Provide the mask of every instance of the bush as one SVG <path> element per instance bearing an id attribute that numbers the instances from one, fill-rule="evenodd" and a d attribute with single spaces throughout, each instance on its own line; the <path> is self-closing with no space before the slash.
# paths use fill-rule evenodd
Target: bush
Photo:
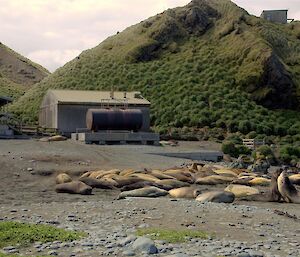
<path id="1" fill-rule="evenodd" d="M 228 141 L 224 141 L 222 144 L 222 150 L 224 154 L 228 154 L 233 157 L 237 158 L 239 156 L 239 152 L 238 148 L 236 148 L 235 144 L 232 142 Z"/>
<path id="2" fill-rule="evenodd" d="M 283 146 L 280 150 L 280 159 L 287 163 L 288 163 L 292 160 L 296 160 L 300 159 L 300 147 L 288 146 Z"/>
<path id="3" fill-rule="evenodd" d="M 272 156 L 274 155 L 272 149 L 267 145 L 262 145 L 264 146 L 260 146 L 257 150 L 257 152 L 259 152 L 266 157 L 268 156 Z"/>
<path id="4" fill-rule="evenodd" d="M 226 140 L 231 142 L 235 144 L 242 145 L 243 142 L 240 136 L 236 134 L 235 134 L 228 136 L 226 139 Z"/>

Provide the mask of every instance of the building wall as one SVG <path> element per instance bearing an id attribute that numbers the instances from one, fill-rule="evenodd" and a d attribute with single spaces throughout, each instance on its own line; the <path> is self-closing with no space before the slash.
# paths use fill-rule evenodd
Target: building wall
<path id="1" fill-rule="evenodd" d="M 57 105 L 55 100 L 52 96 L 51 94 L 47 94 L 44 98 L 41 104 L 39 112 L 39 126 L 47 128 L 57 128 Z"/>
<path id="2" fill-rule="evenodd" d="M 65 134 L 68 135 L 71 133 L 76 132 L 76 129 L 85 129 L 86 127 L 86 114 L 89 108 L 90 109 L 100 109 L 100 106 L 94 105 L 96 106 L 80 105 L 58 105 L 57 112 L 57 127 L 56 127 L 60 132 Z M 143 113 L 143 126 L 141 130 L 141 131 L 145 131 L 145 132 L 150 130 L 150 114 L 149 107 L 130 107 L 129 105 L 128 109 L 140 109 Z"/>
<path id="3" fill-rule="evenodd" d="M 278 11 L 274 10 L 276 11 L 264 11 L 262 14 L 262 18 L 266 19 L 267 20 L 272 22 L 286 24 L 287 22 L 287 11 L 283 10 L 282 11 Z"/>

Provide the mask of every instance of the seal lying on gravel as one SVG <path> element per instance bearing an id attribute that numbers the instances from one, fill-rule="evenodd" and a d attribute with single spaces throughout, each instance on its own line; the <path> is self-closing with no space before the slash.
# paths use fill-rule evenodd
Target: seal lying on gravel
<path id="1" fill-rule="evenodd" d="M 61 184 L 65 183 L 72 182 L 72 178 L 67 174 L 66 173 L 62 173 L 58 175 L 57 174 L 56 180 L 56 184 Z"/>
<path id="2" fill-rule="evenodd" d="M 220 191 L 210 191 L 212 192 L 208 192 L 198 195 L 196 199 L 196 200 L 203 203 L 203 202 L 207 202 L 224 203 L 231 203 L 235 200 L 235 196 L 234 194 L 230 192 Z"/>
<path id="3" fill-rule="evenodd" d="M 169 191 L 169 195 L 172 197 L 177 198 L 196 198 L 201 192 L 199 188 L 194 187 L 190 186 L 192 187 L 185 187 L 173 189 Z"/>
<path id="4" fill-rule="evenodd" d="M 166 185 L 161 185 L 154 182 L 148 181 L 141 181 L 129 185 L 123 186 L 121 189 L 122 193 L 124 191 L 128 191 L 137 189 L 146 187 L 153 186 L 167 191 L 173 189 L 173 187 Z"/>
<path id="5" fill-rule="evenodd" d="M 291 203 L 300 203 L 300 193 L 290 181 L 286 171 L 283 171 L 278 178 L 277 182 L 278 184 L 278 189 L 281 195 L 286 202 Z"/>
<path id="6" fill-rule="evenodd" d="M 107 181 L 96 179 L 89 177 L 83 177 L 85 178 L 81 178 L 78 180 L 93 188 L 106 189 L 116 189 L 112 184 Z"/>
<path id="7" fill-rule="evenodd" d="M 124 192 L 120 193 L 117 199 L 117 200 L 121 199 L 125 199 L 127 197 L 157 197 L 164 196 L 168 194 L 168 191 L 151 186 L 152 187 L 147 187 Z"/>
<path id="8" fill-rule="evenodd" d="M 59 193 L 80 194 L 83 195 L 90 195 L 92 192 L 92 187 L 91 187 L 80 181 L 74 181 L 72 182 L 66 183 L 57 185 L 55 189 L 56 192 Z"/>

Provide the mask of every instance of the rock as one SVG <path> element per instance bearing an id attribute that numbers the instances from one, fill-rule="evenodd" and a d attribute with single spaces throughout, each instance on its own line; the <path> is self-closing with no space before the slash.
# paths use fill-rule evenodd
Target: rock
<path id="1" fill-rule="evenodd" d="M 136 239 L 132 245 L 133 250 L 139 252 L 150 254 L 154 254 L 158 253 L 158 251 L 157 247 L 156 247 L 154 242 L 150 239 L 146 237 L 138 237 L 140 238 Z"/>
<path id="2" fill-rule="evenodd" d="M 236 198 L 238 198 L 246 196 L 250 196 L 260 194 L 260 191 L 258 189 L 243 185 L 229 185 L 225 190 L 225 191 L 230 192 L 234 194 Z"/>
<path id="3" fill-rule="evenodd" d="M 56 178 L 56 184 L 61 184 L 65 183 L 72 182 L 72 178 L 67 174 L 66 173 L 63 173 L 59 174 Z"/>
<path id="4" fill-rule="evenodd" d="M 136 240 L 137 237 L 133 235 L 131 235 L 123 239 L 118 242 L 118 246 L 123 247 L 131 243 Z"/>
<path id="5" fill-rule="evenodd" d="M 235 162 L 231 163 L 230 168 L 247 169 L 250 164 L 252 163 L 249 157 L 245 156 L 246 155 L 241 155 Z"/>
<path id="6" fill-rule="evenodd" d="M 124 256 L 135 256 L 135 254 L 132 250 L 128 249 L 130 250 L 125 250 L 123 253 Z"/>
<path id="7" fill-rule="evenodd" d="M 204 203 L 202 202 L 207 202 L 224 203 L 231 203 L 234 201 L 235 197 L 235 195 L 234 194 L 230 192 L 218 191 L 210 191 L 212 192 L 208 192 L 198 195 L 199 196 L 195 199 L 198 201 Z"/>
<path id="8" fill-rule="evenodd" d="M 270 168 L 271 165 L 270 164 L 267 160 L 257 160 L 254 164 L 249 166 L 248 169 L 249 170 L 252 172 L 257 173 L 267 173 L 269 168 Z"/>

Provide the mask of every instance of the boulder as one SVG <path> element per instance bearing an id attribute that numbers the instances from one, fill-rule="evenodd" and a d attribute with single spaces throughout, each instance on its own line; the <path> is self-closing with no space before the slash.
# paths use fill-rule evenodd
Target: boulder
<path id="1" fill-rule="evenodd" d="M 155 245 L 154 241 L 146 237 L 139 237 L 134 241 L 132 245 L 132 249 L 137 252 L 149 254 L 154 254 L 158 253 L 158 249 L 157 248 Z"/>
<path id="2" fill-rule="evenodd" d="M 243 185 L 229 185 L 225 190 L 225 191 L 233 193 L 237 199 L 238 198 L 247 196 L 251 196 L 260 194 L 260 191 L 258 189 L 251 187 Z"/>
<path id="3" fill-rule="evenodd" d="M 235 195 L 234 194 L 230 192 L 220 191 L 210 191 L 212 192 L 208 192 L 198 195 L 196 199 L 196 200 L 203 203 L 203 202 L 207 202 L 224 203 L 231 203 L 234 201 L 235 197 Z"/>

